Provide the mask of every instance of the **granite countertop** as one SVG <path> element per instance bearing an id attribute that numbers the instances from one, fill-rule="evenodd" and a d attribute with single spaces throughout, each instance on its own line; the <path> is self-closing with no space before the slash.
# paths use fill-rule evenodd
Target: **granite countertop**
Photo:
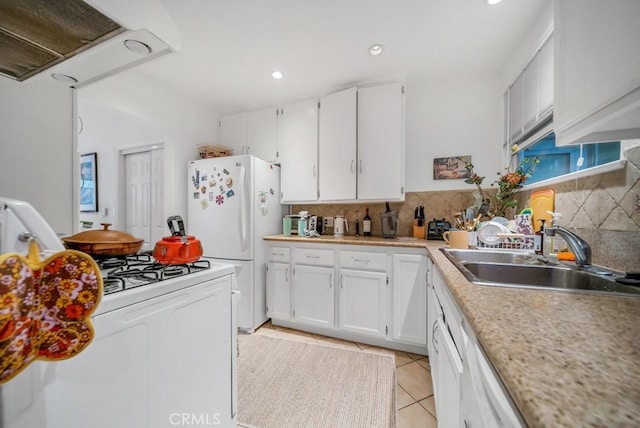
<path id="1" fill-rule="evenodd" d="M 290 236 L 278 235 L 266 236 L 262 239 L 270 241 L 301 242 L 328 244 L 364 245 L 392 247 L 416 248 L 420 249 L 425 248 L 425 239 L 409 237 L 398 237 L 389 239 L 381 237 L 371 236 L 366 237 L 362 236 L 357 237 L 352 235 L 348 235 L 341 237 L 335 237 L 332 235 L 321 235 L 317 237 L 303 237 L 295 235 Z"/>
<path id="2" fill-rule="evenodd" d="M 427 242 L 426 247 L 439 269 L 446 284 L 471 325 L 479 341 L 527 423 L 531 427 L 603 427 L 640 426 L 640 297 L 611 297 L 553 291 L 519 289 L 476 285 L 469 283 L 459 270 L 439 250 L 444 243 Z"/>
<path id="3" fill-rule="evenodd" d="M 612 297 L 564 292 L 472 285 L 438 248 L 445 246 L 443 242 L 409 238 L 342 237 L 324 236 L 317 238 L 289 237 L 277 235 L 264 238 L 273 241 L 308 241 L 336 244 L 397 246 L 415 248 L 426 248 L 439 270 L 452 295 L 472 327 L 479 341 L 529 427 L 605 427 L 640 426 L 640 297 Z"/>

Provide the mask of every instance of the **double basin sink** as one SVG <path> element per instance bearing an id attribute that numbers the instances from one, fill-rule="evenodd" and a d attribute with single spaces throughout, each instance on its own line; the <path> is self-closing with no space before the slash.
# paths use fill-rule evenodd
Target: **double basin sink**
<path id="1" fill-rule="evenodd" d="M 623 273 L 593 265 L 582 267 L 578 267 L 549 260 L 541 256 L 525 252 L 516 252 L 473 250 L 465 250 L 442 248 L 441 250 L 445 255 L 463 274 L 472 283 L 480 285 L 514 287 L 529 288 L 597 294 L 640 297 L 640 287 L 620 283 L 615 280 L 624 277 Z"/>

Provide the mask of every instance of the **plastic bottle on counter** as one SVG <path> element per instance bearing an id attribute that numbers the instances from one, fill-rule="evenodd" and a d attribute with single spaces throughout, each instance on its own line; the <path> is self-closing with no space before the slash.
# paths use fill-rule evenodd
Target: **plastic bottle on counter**
<path id="1" fill-rule="evenodd" d="M 360 235 L 360 224 L 359 219 L 356 219 L 355 224 L 355 236 L 359 237 Z"/>

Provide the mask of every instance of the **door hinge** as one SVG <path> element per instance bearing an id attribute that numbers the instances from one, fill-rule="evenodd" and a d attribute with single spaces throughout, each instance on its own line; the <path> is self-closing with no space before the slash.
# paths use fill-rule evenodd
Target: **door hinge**
<path id="1" fill-rule="evenodd" d="M 385 335 L 388 335 L 388 326 L 385 326 Z"/>
<path id="2" fill-rule="evenodd" d="M 317 197 L 319 200 L 320 196 L 320 192 L 318 189 L 317 193 Z"/>
<path id="3" fill-rule="evenodd" d="M 295 273 L 295 268 L 292 269 L 293 275 L 295 275 L 296 271 Z"/>
<path id="4" fill-rule="evenodd" d="M 389 278 L 390 277 L 386 276 L 386 285 L 390 284 L 389 283 Z"/>
<path id="5" fill-rule="evenodd" d="M 279 116 L 279 109 L 276 109 L 276 116 Z"/>
<path id="6" fill-rule="evenodd" d="M 405 92 L 405 88 L 403 85 L 401 88 L 401 93 L 404 94 Z"/>
<path id="7" fill-rule="evenodd" d="M 266 266 L 266 271 L 270 270 L 269 269 L 268 263 Z"/>
<path id="8" fill-rule="evenodd" d="M 295 315 L 295 310 L 291 311 L 293 312 L 293 318 L 295 318 L 296 314 Z"/>
<path id="9" fill-rule="evenodd" d="M 279 158 L 279 151 L 276 151 L 276 158 Z"/>
<path id="10" fill-rule="evenodd" d="M 320 109 L 321 105 L 320 101 L 318 101 L 318 109 Z"/>
<path id="11" fill-rule="evenodd" d="M 401 190 L 401 194 L 404 194 L 404 188 L 402 185 Z"/>

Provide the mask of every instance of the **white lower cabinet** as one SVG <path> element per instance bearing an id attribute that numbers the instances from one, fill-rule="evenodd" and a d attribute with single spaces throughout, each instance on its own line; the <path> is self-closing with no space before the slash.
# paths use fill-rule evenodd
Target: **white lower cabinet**
<path id="1" fill-rule="evenodd" d="M 479 345 L 476 338 L 450 293 L 437 268 L 429 258 L 428 265 L 430 282 L 429 287 L 429 311 L 428 315 L 429 337 L 428 345 L 438 426 L 446 428 L 453 427 L 477 428 L 520 427 L 526 426 L 510 397 Z"/>
<path id="2" fill-rule="evenodd" d="M 306 324 L 333 328 L 334 324 L 334 268 L 300 265 L 296 265 L 294 269 L 293 286 L 293 316 L 295 321 Z"/>
<path id="3" fill-rule="evenodd" d="M 427 354 L 427 303 L 426 252 L 421 249 L 315 243 L 305 240 L 287 242 L 279 241 L 268 244 L 267 300 L 268 314 L 274 324 L 348 340 L 420 354 Z"/>
<path id="4" fill-rule="evenodd" d="M 384 338 L 386 334 L 387 273 L 361 271 L 348 269 L 340 269 L 340 281 L 339 300 L 340 304 L 339 317 L 339 328 L 343 330 L 375 337 Z"/>
<path id="5" fill-rule="evenodd" d="M 427 345 L 427 295 L 426 272 L 426 256 L 417 254 L 393 254 L 393 300 L 392 339 L 400 341 L 425 346 Z"/>
<path id="6" fill-rule="evenodd" d="M 290 267 L 289 263 L 268 262 L 267 266 L 266 291 L 267 313 L 267 317 L 288 320 L 291 318 L 291 308 Z"/>

